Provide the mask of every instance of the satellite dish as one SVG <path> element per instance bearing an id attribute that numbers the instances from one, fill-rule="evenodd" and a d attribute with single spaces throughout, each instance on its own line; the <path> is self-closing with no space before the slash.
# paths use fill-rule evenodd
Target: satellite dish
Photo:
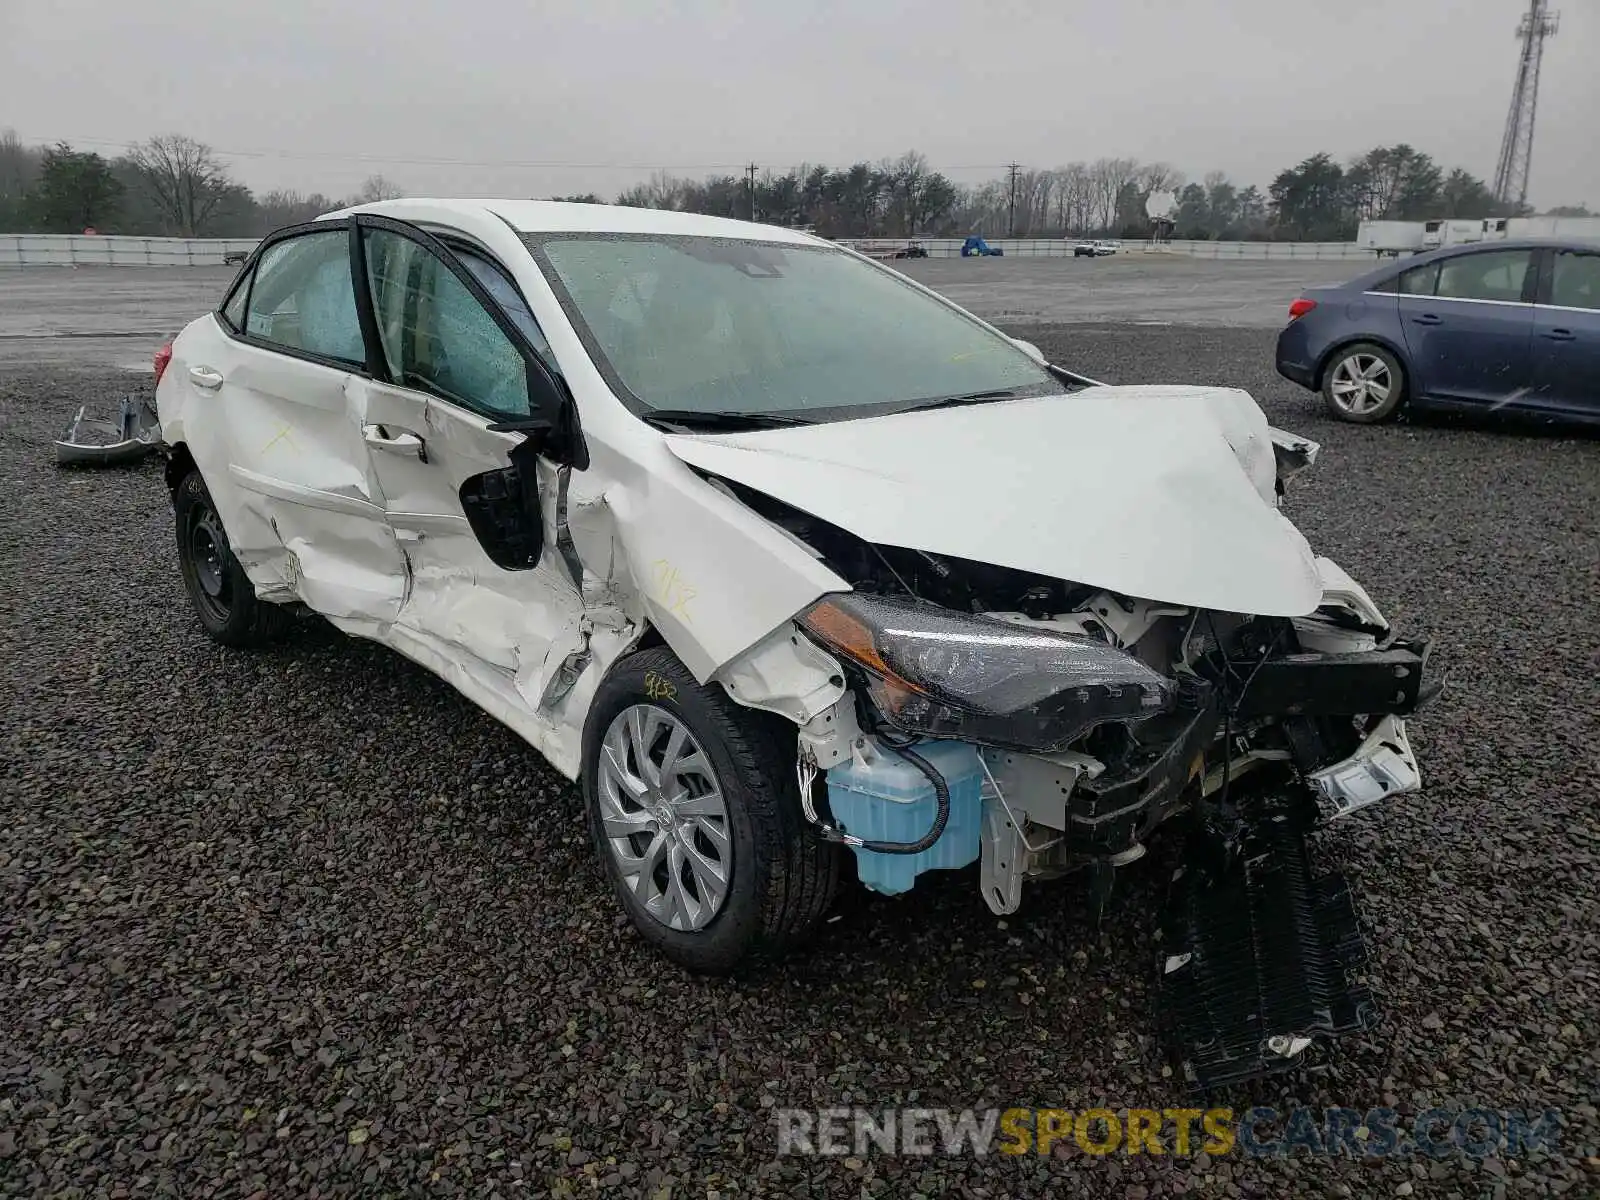
<path id="1" fill-rule="evenodd" d="M 1179 206 L 1178 194 L 1174 191 L 1153 192 L 1147 197 L 1145 205 L 1147 217 L 1152 221 L 1169 220 L 1174 216 Z"/>

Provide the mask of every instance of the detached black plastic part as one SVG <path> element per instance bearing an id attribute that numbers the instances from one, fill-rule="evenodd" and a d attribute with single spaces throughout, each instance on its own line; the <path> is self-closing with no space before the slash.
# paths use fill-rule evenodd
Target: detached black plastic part
<path id="1" fill-rule="evenodd" d="M 1367 956 L 1348 883 L 1339 874 L 1315 874 L 1304 825 L 1280 810 L 1247 833 L 1230 865 L 1214 854 L 1216 847 L 1201 834 L 1174 884 L 1158 964 L 1158 1010 L 1170 1050 L 1196 1091 L 1207 1092 L 1299 1066 L 1310 1043 L 1372 1028 L 1378 1019 L 1371 993 L 1355 979 Z"/>
<path id="2" fill-rule="evenodd" d="M 462 482 L 459 494 L 469 525 L 490 559 L 505 570 L 526 570 L 537 566 L 543 550 L 544 532 L 538 495 L 536 469 L 537 445 L 525 439 L 509 451 L 511 466 L 470 477 Z"/>

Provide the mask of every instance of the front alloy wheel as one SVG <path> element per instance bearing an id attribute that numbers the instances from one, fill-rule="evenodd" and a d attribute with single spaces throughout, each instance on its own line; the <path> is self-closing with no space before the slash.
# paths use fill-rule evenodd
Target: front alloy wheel
<path id="1" fill-rule="evenodd" d="M 733 853 L 726 802 L 711 763 L 687 727 L 665 709 L 647 703 L 630 705 L 614 718 L 605 734 L 598 773 L 598 799 L 605 844 L 624 884 L 650 916 L 673 931 L 695 931 L 704 928 L 724 906 L 732 873 Z"/>
<path id="2" fill-rule="evenodd" d="M 585 725 L 582 783 L 592 841 L 622 907 L 641 937 L 676 963 L 696 973 L 729 974 L 756 959 L 777 957 L 813 932 L 832 903 L 843 863 L 841 848 L 820 839 L 805 823 L 798 794 L 795 726 L 782 718 L 736 704 L 719 684 L 700 684 L 669 648 L 655 645 L 615 662 L 596 692 Z"/>
<path id="3" fill-rule="evenodd" d="M 1404 375 L 1399 363 L 1389 352 L 1375 345 L 1359 344 L 1342 351 L 1326 372 L 1323 390 L 1327 405 L 1335 417 L 1355 423 L 1370 424 L 1385 420 L 1398 409 L 1404 394 Z"/>

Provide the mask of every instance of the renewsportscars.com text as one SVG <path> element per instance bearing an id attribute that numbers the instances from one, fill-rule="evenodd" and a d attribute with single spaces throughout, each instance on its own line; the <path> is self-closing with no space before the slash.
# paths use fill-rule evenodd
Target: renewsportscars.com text
<path id="1" fill-rule="evenodd" d="M 1393 1108 L 1253 1108 L 1237 1113 L 1233 1108 L 1091 1109 L 1022 1108 L 967 1110 L 920 1108 L 868 1109 L 839 1107 L 814 1110 L 774 1109 L 779 1155 L 866 1156 L 871 1155 L 1050 1155 L 1060 1148 L 1095 1156 L 1137 1155 L 1281 1157 L 1296 1153 L 1367 1158 L 1423 1156 L 1428 1158 L 1513 1156 L 1555 1146 L 1562 1122 L 1557 1109 L 1534 1112 L 1472 1108 L 1435 1108 L 1405 1119 Z"/>

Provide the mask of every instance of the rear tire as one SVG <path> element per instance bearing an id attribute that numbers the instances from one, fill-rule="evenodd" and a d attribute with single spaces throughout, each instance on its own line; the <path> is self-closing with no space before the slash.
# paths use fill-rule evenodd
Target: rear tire
<path id="1" fill-rule="evenodd" d="M 1359 424 L 1375 424 L 1389 420 L 1396 414 L 1406 398 L 1406 378 L 1404 369 L 1395 355 L 1383 347 L 1372 343 L 1356 343 L 1340 349 L 1330 358 L 1323 372 L 1321 388 L 1327 409 L 1336 419 Z"/>
<path id="2" fill-rule="evenodd" d="M 841 848 L 823 841 L 806 827 L 799 805 L 794 727 L 780 718 L 737 705 L 717 686 L 700 686 L 667 647 L 652 647 L 616 663 L 597 692 L 585 728 L 582 784 L 592 841 L 620 902 L 640 935 L 673 962 L 695 973 L 723 976 L 751 963 L 780 957 L 814 931 L 836 896 L 842 864 Z"/>
<path id="3" fill-rule="evenodd" d="M 189 471 L 174 491 L 176 536 L 181 573 L 194 610 L 208 636 L 222 645 L 238 648 L 259 647 L 279 639 L 292 622 L 292 615 L 284 607 L 260 601 L 245 571 L 232 554 L 220 518 L 198 470 Z"/>

